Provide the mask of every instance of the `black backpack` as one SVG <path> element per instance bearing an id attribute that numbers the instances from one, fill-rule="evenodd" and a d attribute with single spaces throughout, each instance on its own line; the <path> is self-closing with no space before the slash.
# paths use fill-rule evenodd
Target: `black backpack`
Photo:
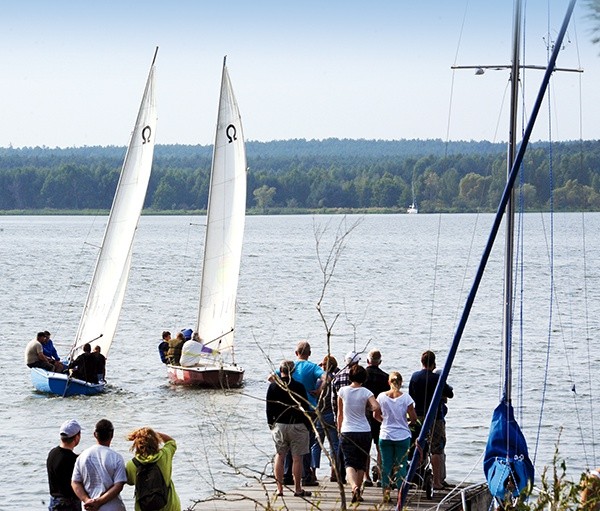
<path id="1" fill-rule="evenodd" d="M 136 471 L 135 498 L 140 507 L 141 511 L 156 511 L 165 507 L 168 502 L 168 489 L 163 476 L 156 462 L 152 463 L 141 463 L 134 457 L 133 462 L 137 468 Z"/>

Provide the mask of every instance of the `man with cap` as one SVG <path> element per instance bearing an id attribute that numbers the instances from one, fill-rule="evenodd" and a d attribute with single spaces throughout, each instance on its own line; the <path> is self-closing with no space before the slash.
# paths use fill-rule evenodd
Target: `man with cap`
<path id="1" fill-rule="evenodd" d="M 336 423 L 337 423 L 338 397 L 338 393 L 339 389 L 350 384 L 351 382 L 349 376 L 350 368 L 360 362 L 361 358 L 355 351 L 349 351 L 345 357 L 345 367 L 343 368 L 336 374 L 331 382 L 331 403 Z M 346 483 L 345 476 L 345 468 L 340 447 L 337 453 L 336 452 L 338 476 L 342 481 L 344 485 Z"/>
<path id="2" fill-rule="evenodd" d="M 83 503 L 86 510 L 93 511 L 125 511 L 126 509 L 120 497 L 121 492 L 127 480 L 124 458 L 109 447 L 113 438 L 114 430 L 112 423 L 106 419 L 102 419 L 96 424 L 94 434 L 97 444 L 84 450 L 77 459 L 72 476 L 72 486 L 75 493 Z"/>
<path id="3" fill-rule="evenodd" d="M 80 442 L 81 434 L 81 430 L 80 426 L 76 420 L 72 419 L 62 423 L 59 431 L 60 441 L 60 445 L 54 448 L 49 452 L 46 463 L 50 495 L 49 511 L 81 511 L 81 502 L 74 492 L 71 485 L 71 478 L 73 470 L 77 457 L 73 450 Z"/>

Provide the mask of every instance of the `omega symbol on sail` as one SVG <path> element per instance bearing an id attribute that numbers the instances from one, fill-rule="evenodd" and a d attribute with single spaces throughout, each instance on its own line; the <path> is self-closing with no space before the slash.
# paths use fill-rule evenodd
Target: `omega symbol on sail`
<path id="1" fill-rule="evenodd" d="M 231 143 L 235 140 L 237 140 L 236 132 L 236 128 L 235 125 L 231 124 L 227 126 L 226 131 L 226 135 L 229 141 L 229 143 Z"/>
<path id="2" fill-rule="evenodd" d="M 142 135 L 143 143 L 144 144 L 145 144 L 150 141 L 151 131 L 150 125 L 149 127 L 148 125 L 144 127 L 141 134 Z"/>

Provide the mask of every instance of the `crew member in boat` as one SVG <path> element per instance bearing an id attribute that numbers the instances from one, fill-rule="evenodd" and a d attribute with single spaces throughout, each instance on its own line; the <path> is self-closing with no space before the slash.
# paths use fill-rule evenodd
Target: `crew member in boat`
<path id="1" fill-rule="evenodd" d="M 94 356 L 96 363 L 97 377 L 99 382 L 101 381 L 105 381 L 106 365 L 106 358 L 101 352 L 101 348 L 98 344 L 94 348 L 92 355 Z"/>
<path id="2" fill-rule="evenodd" d="M 53 362 L 43 353 L 43 346 L 46 342 L 47 338 L 44 332 L 38 332 L 35 339 L 30 340 L 25 349 L 25 364 L 31 368 L 39 368 L 47 370 L 47 371 L 56 372 L 57 368 Z"/>
<path id="3" fill-rule="evenodd" d="M 185 344 L 186 340 L 183 332 L 179 332 L 175 339 L 171 339 L 169 334 L 169 340 L 168 342 L 169 348 L 167 352 L 167 363 L 174 365 L 180 365 L 180 361 L 183 345 Z"/>
<path id="4" fill-rule="evenodd" d="M 171 339 L 171 333 L 168 331 L 163 331 L 161 341 L 158 346 L 159 355 L 162 363 L 167 364 L 169 359 L 167 358 L 169 347 L 169 342 Z"/>
<path id="5" fill-rule="evenodd" d="M 54 365 L 57 372 L 63 370 L 63 365 L 59 356 L 55 348 L 51 339 L 51 335 L 49 331 L 43 331 L 46 338 L 46 342 L 42 344 L 44 354 Z"/>
<path id="6" fill-rule="evenodd" d="M 98 382 L 98 373 L 96 360 L 95 356 L 91 353 L 91 347 L 90 343 L 83 344 L 83 352 L 69 365 L 69 369 L 72 370 L 71 377 L 82 380 L 87 382 L 97 384 Z"/>
<path id="7" fill-rule="evenodd" d="M 180 361 L 180 365 L 183 367 L 191 367 L 199 364 L 203 357 L 210 355 L 214 356 L 218 355 L 219 351 L 211 348 L 203 343 L 199 336 L 198 332 L 194 332 L 192 339 L 187 341 L 183 344 Z"/>

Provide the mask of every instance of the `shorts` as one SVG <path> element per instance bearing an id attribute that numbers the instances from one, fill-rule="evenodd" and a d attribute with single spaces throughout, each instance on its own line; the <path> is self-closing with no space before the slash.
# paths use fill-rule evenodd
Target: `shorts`
<path id="1" fill-rule="evenodd" d="M 292 456 L 302 456 L 308 453 L 310 449 L 309 442 L 309 433 L 307 427 L 302 423 L 291 424 L 281 423 L 275 423 L 271 431 L 277 454 L 287 454 L 288 451 L 291 451 Z"/>
<path id="2" fill-rule="evenodd" d="M 431 455 L 444 454 L 444 451 L 446 443 L 446 439 L 445 420 L 435 420 L 431 429 L 428 434 L 428 441 L 430 448 Z M 425 419 L 422 417 L 418 418 L 422 421 Z"/>
<path id="3" fill-rule="evenodd" d="M 372 417 L 368 417 L 368 420 L 371 427 L 371 434 L 373 443 L 378 447 L 378 444 L 380 436 L 381 422 L 378 421 Z"/>
<path id="4" fill-rule="evenodd" d="M 340 447 L 342 451 L 345 466 L 353 468 L 357 470 L 365 470 L 369 459 L 372 439 L 370 430 L 369 432 L 352 432 L 342 433 L 340 436 Z"/>

